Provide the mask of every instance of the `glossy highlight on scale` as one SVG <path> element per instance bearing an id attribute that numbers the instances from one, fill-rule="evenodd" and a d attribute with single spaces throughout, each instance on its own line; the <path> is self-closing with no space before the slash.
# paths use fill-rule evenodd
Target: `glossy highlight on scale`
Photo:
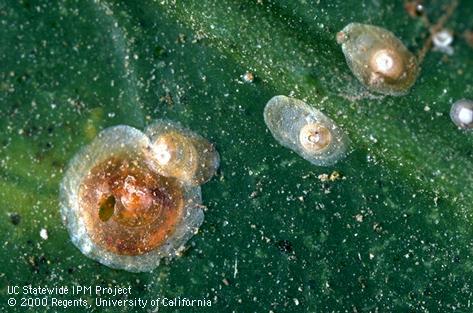
<path id="1" fill-rule="evenodd" d="M 473 129 L 473 101 L 468 99 L 462 99 L 453 103 L 450 112 L 450 117 L 454 124 L 461 129 L 469 130 Z"/>

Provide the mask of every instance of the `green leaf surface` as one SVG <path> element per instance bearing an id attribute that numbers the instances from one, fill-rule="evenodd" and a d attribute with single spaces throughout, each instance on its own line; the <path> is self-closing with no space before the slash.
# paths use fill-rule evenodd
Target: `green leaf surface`
<path id="1" fill-rule="evenodd" d="M 63 286 L 132 286 L 132 297 L 148 299 L 182 297 L 212 300 L 212 307 L 161 307 L 158 312 L 471 312 L 473 276 L 473 191 L 473 134 L 458 130 L 447 114 L 454 100 L 473 97 L 473 51 L 462 34 L 473 28 L 473 2 L 463 0 L 445 26 L 455 32 L 453 56 L 434 51 L 427 53 L 418 81 L 405 97 L 371 95 L 352 75 L 334 35 L 350 22 L 370 23 L 393 31 L 413 52 L 419 52 L 429 34 L 421 20 L 408 16 L 403 1 L 306 1 L 169 0 L 147 1 L 24 1 L 0 0 L 0 241 L 1 245 L 0 306 L 10 312 L 24 312 L 23 306 L 7 307 L 8 285 Z M 203 225 L 182 257 L 161 265 L 151 273 L 134 274 L 105 267 L 83 255 L 70 241 L 59 212 L 58 191 L 66 164 L 78 150 L 108 126 L 124 124 L 142 129 L 154 119 L 163 117 L 176 120 L 215 143 L 222 159 L 219 175 L 202 187 L 203 201 L 207 208 Z M 267 100 L 278 94 L 296 96 L 325 113 L 346 131 L 352 142 L 352 153 L 333 167 L 316 167 L 277 143 L 266 128 L 262 114 Z M 426 13 L 434 23 L 441 17 L 448 1 L 425 2 Z M 93 312 L 129 312 L 136 308 L 94 308 Z M 318 175 L 340 172 L 342 179 L 322 181 Z M 241 77 L 248 71 L 254 73 L 255 81 L 247 84 Z M 50 305 L 38 311 L 63 311 Z M 47 240 L 40 236 L 41 229 L 47 230 Z M 89 312 L 85 309 L 70 308 L 71 312 Z M 91 303 L 96 295 L 84 296 Z"/>

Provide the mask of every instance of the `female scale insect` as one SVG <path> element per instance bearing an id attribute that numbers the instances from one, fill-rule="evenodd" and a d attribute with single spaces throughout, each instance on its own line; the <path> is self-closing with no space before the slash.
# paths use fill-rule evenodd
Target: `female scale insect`
<path id="1" fill-rule="evenodd" d="M 155 171 L 147 165 L 145 152 L 151 144 L 148 137 L 140 131 L 130 126 L 115 126 L 104 130 L 87 146 L 80 151 L 71 161 L 60 186 L 61 213 L 73 243 L 87 256 L 110 267 L 136 272 L 149 271 L 157 267 L 161 258 L 171 258 L 178 254 L 180 248 L 196 231 L 203 221 L 204 216 L 201 207 L 201 194 L 200 187 L 187 184 L 174 177 L 166 177 Z"/>
<path id="2" fill-rule="evenodd" d="M 264 119 L 267 126 L 274 137 L 280 144 L 296 152 L 302 157 L 317 166 L 329 166 L 334 164 L 341 159 L 346 156 L 349 143 L 348 139 L 344 133 L 332 120 L 316 109 L 299 100 L 280 95 L 273 97 L 266 105 L 264 112 Z"/>
<path id="3" fill-rule="evenodd" d="M 418 67 L 416 58 L 393 33 L 385 29 L 371 25 L 355 23 L 350 23 L 337 34 L 337 42 L 342 45 L 342 50 L 345 56 L 347 64 L 357 79 L 370 90 L 376 92 L 387 95 L 402 95 L 406 93 L 416 81 L 418 71 Z"/>

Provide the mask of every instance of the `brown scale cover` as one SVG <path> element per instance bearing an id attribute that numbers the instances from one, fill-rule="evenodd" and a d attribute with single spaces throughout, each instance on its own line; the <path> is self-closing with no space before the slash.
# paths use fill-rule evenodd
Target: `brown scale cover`
<path id="1" fill-rule="evenodd" d="M 123 255 L 137 255 L 145 253 L 161 245 L 172 232 L 182 213 L 185 204 L 181 189 L 175 179 L 162 176 L 152 172 L 144 165 L 138 161 L 125 157 L 120 158 L 116 157 L 107 160 L 95 166 L 80 186 L 79 193 L 80 205 L 82 209 L 81 214 L 90 237 L 97 244 L 112 252 Z"/>

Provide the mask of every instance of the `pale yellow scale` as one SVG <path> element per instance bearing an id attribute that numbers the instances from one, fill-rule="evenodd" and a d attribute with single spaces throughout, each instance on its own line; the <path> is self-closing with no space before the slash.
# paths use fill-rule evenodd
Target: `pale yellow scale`
<path id="1" fill-rule="evenodd" d="M 402 95 L 408 92 L 415 82 L 419 70 L 416 58 L 393 33 L 383 28 L 371 25 L 355 23 L 350 23 L 338 33 L 336 37 L 337 41 L 341 46 L 349 67 L 357 79 L 366 87 L 371 91 L 387 95 Z"/>
<path id="2" fill-rule="evenodd" d="M 147 159 L 150 166 L 162 175 L 169 177 L 174 177 L 189 184 L 198 185 L 205 183 L 213 177 L 218 169 L 220 160 L 219 155 L 213 144 L 201 136 L 192 131 L 181 126 L 177 123 L 169 120 L 157 120 L 147 127 L 145 131 L 146 135 L 150 138 L 150 145 L 147 150 Z"/>

